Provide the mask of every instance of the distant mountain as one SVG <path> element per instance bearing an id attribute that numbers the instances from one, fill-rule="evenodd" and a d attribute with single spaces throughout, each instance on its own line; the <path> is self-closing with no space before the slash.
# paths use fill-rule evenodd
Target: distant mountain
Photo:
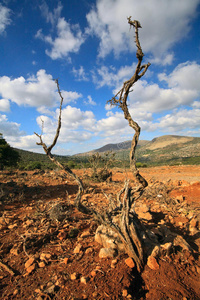
<path id="1" fill-rule="evenodd" d="M 186 164 L 200 164 L 200 137 L 194 137 L 171 135 L 166 135 L 159 137 L 155 138 L 151 141 L 143 140 L 139 141 L 138 146 L 136 149 L 136 156 L 137 162 L 145 163 L 149 166 L 154 165 Z M 60 156 L 56 155 L 56 158 L 63 163 L 68 163 L 70 160 L 77 164 L 79 163 L 81 164 L 88 161 L 88 156 L 98 152 L 102 154 L 109 151 L 112 151 L 116 153 L 116 159 L 123 161 L 129 161 L 129 154 L 131 145 L 131 141 L 125 141 L 125 142 L 113 144 L 108 144 L 100 148 L 87 152 L 70 156 Z M 44 167 L 54 167 L 54 164 L 50 162 L 49 158 L 44 154 L 40 154 L 22 150 L 18 149 L 14 149 L 18 151 L 22 159 L 21 164 L 26 165 L 35 161 L 41 162 Z"/>
<path id="2" fill-rule="evenodd" d="M 127 141 L 123 142 L 114 144 L 108 144 L 104 146 L 94 150 L 88 152 L 76 154 L 75 156 L 88 156 L 92 155 L 97 152 L 102 153 L 110 151 L 112 151 L 116 152 L 126 150 L 131 148 L 131 141 Z M 141 140 L 140 142 L 139 140 L 138 147 L 140 147 L 145 145 L 150 141 L 145 140 Z"/>
<path id="3" fill-rule="evenodd" d="M 150 165 L 157 164 L 168 164 L 181 163 L 196 164 L 200 164 L 200 137 L 194 137 L 171 135 L 165 135 L 160 137 L 155 138 L 151 141 L 143 140 L 139 141 L 138 146 L 136 152 L 137 161 L 144 162 Z M 103 153 L 110 151 L 115 152 L 118 159 L 125 160 L 129 160 L 129 153 L 131 145 L 131 141 L 126 141 L 122 143 L 108 144 L 100 148 L 88 152 L 75 155 L 77 157 L 81 157 L 90 156 L 96 152 Z"/>
<path id="4" fill-rule="evenodd" d="M 147 144 L 146 143 L 146 148 L 152 150 L 154 150 L 160 148 L 164 148 L 168 146 L 170 146 L 174 144 L 176 145 L 180 144 L 184 144 L 195 140 L 196 139 L 200 139 L 198 138 L 184 136 L 170 135 L 163 135 L 165 136 L 158 137 L 153 139 L 152 141 Z"/>

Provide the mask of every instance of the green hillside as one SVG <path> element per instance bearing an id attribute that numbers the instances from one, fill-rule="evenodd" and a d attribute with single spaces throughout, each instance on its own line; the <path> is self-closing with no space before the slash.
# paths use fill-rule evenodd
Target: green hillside
<path id="1" fill-rule="evenodd" d="M 200 164 L 200 138 L 196 137 L 189 137 L 179 136 L 167 135 L 156 138 L 151 141 L 140 141 L 136 150 L 136 155 L 137 163 L 148 166 L 165 165 L 188 164 Z M 115 157 L 117 161 L 115 166 L 129 166 L 129 154 L 131 142 L 127 141 L 119 144 L 109 144 L 95 150 L 85 153 L 69 156 L 60 156 L 56 155 L 57 159 L 64 164 L 67 164 L 71 168 L 81 168 L 90 166 L 89 161 L 90 156 L 98 151 L 101 155 L 111 150 L 116 153 Z M 55 169 L 55 166 L 45 154 L 40 154 L 18 149 L 14 149 L 18 151 L 21 157 L 21 161 L 18 167 L 26 170 L 38 167 L 44 169 Z"/>

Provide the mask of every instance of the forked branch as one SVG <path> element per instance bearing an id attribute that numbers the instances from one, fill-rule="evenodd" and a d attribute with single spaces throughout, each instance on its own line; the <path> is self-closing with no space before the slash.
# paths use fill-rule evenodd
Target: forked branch
<path id="1" fill-rule="evenodd" d="M 61 164 L 54 156 L 51 152 L 53 148 L 56 144 L 60 133 L 61 125 L 61 115 L 62 111 L 63 99 L 60 89 L 59 85 L 58 80 L 55 80 L 60 98 L 60 105 L 59 112 L 58 123 L 56 133 L 53 141 L 51 145 L 48 148 L 47 146 L 44 142 L 42 136 L 42 132 L 40 135 L 36 133 L 34 134 L 39 138 L 40 142 L 37 142 L 37 145 L 41 145 L 43 148 L 45 152 L 51 161 L 57 165 L 60 168 L 64 170 L 77 182 L 78 186 L 78 191 L 75 202 L 75 206 L 81 211 L 85 213 L 90 213 L 85 206 L 82 205 L 80 199 L 81 201 L 81 194 L 82 194 L 84 190 L 82 182 L 80 178 L 68 167 Z"/>
<path id="2" fill-rule="evenodd" d="M 142 65 L 143 56 L 144 56 L 140 43 L 139 39 L 138 28 L 141 28 L 140 22 L 136 20 L 132 21 L 130 16 L 128 20 L 129 25 L 134 27 L 135 31 L 135 41 L 137 49 L 136 55 L 138 62 L 133 76 L 129 80 L 125 81 L 122 88 L 112 99 L 107 102 L 111 104 L 121 108 L 124 114 L 125 119 L 128 121 L 130 127 L 134 128 L 135 133 L 132 141 L 130 153 L 130 168 L 139 185 L 138 191 L 142 190 L 148 185 L 146 181 L 139 173 L 136 167 L 135 160 L 135 152 L 137 144 L 139 139 L 140 131 L 140 126 L 132 118 L 129 111 L 127 103 L 128 96 L 133 85 L 145 74 L 147 70 L 151 63 L 144 64 Z"/>
<path id="3" fill-rule="evenodd" d="M 62 169 L 69 173 L 73 179 L 75 179 L 79 188 L 74 205 L 82 212 L 92 214 L 94 218 L 98 220 L 101 224 L 117 233 L 124 246 L 126 253 L 133 258 L 139 271 L 142 270 L 144 262 L 144 250 L 142 236 L 143 229 L 137 216 L 134 212 L 134 205 L 136 200 L 140 197 L 143 192 L 145 187 L 148 185 L 146 180 L 142 177 L 136 167 L 135 160 L 135 152 L 140 133 L 140 126 L 132 118 L 128 109 L 127 100 L 131 87 L 144 75 L 151 63 L 144 64 L 142 65 L 143 56 L 144 56 L 139 40 L 138 29 L 142 27 L 138 21 L 132 21 L 130 16 L 128 22 L 135 30 L 135 41 L 137 48 L 136 56 L 138 61 L 134 74 L 128 81 L 124 82 L 122 89 L 108 102 L 112 105 L 116 105 L 122 109 L 125 118 L 128 122 L 130 127 L 134 129 L 135 133 L 132 141 L 130 153 L 130 168 L 138 184 L 136 188 L 131 187 L 129 181 L 126 181 L 123 187 L 116 197 L 116 201 L 113 200 L 111 196 L 105 195 L 109 201 L 109 210 L 103 213 L 102 210 L 100 213 L 92 209 L 85 206 L 81 203 L 81 196 L 84 190 L 82 182 L 78 176 L 72 172 L 72 170 L 59 163 L 52 154 L 51 151 L 57 142 L 58 137 L 60 133 L 61 123 L 61 115 L 63 99 L 57 79 L 56 82 L 59 94 L 61 99 L 60 106 L 60 110 L 57 130 L 52 144 L 48 147 L 43 141 L 42 135 L 35 133 L 41 141 L 37 144 L 42 146 L 45 152 L 52 161 Z"/>

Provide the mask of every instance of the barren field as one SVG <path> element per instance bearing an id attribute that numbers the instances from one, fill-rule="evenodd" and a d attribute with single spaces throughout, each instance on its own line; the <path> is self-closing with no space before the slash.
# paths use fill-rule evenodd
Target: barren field
<path id="1" fill-rule="evenodd" d="M 76 183 L 61 171 L 11 172 L 0 172 L 0 299 L 8 300 L 17 299 L 72 299 L 106 299 L 191 300 L 200 299 L 200 261 L 199 257 L 200 245 L 199 225 L 200 221 L 200 166 L 174 166 L 172 167 L 163 167 L 145 168 L 140 170 L 141 174 L 148 180 L 149 185 L 143 195 L 136 204 L 135 211 L 150 234 L 159 241 L 163 253 L 148 253 L 147 261 L 142 274 L 138 273 L 126 254 L 119 252 L 117 256 L 109 257 L 101 257 L 100 252 L 102 246 L 95 236 L 98 225 L 92 218 L 77 211 L 73 204 L 77 190 Z M 86 170 L 74 170 L 81 178 L 85 187 L 85 192 L 82 197 L 83 204 L 92 206 L 99 210 L 106 209 L 108 204 L 105 195 L 116 194 L 121 188 L 126 178 L 133 178 L 128 170 L 114 169 L 111 182 L 91 182 L 90 175 L 91 170 Z"/>

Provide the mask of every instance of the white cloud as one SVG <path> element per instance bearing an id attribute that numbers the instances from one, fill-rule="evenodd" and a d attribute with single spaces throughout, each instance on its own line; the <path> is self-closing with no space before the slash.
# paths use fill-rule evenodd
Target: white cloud
<path id="1" fill-rule="evenodd" d="M 126 133 L 128 129 L 128 122 L 124 119 L 123 114 L 124 113 L 119 113 L 117 112 L 116 114 L 110 115 L 106 118 L 102 119 L 98 121 L 95 127 L 95 130 L 104 136 L 110 136 L 123 134 L 125 130 L 126 127 Z"/>
<path id="2" fill-rule="evenodd" d="M 58 99 L 58 96 L 56 92 L 56 85 L 51 75 L 46 74 L 45 70 L 39 70 L 36 75 L 37 76 L 32 76 L 27 79 L 26 80 L 23 76 L 13 79 L 6 76 L 0 77 L 0 94 L 1 96 L 14 102 L 19 105 L 26 105 L 36 107 L 43 106 L 41 105 L 51 106 L 55 103 L 55 99 Z"/>
<path id="3" fill-rule="evenodd" d="M 0 5 L 0 34 L 4 33 L 6 29 L 6 28 L 11 22 L 10 15 L 11 11 L 10 9 L 6 7 L 1 4 Z"/>
<path id="4" fill-rule="evenodd" d="M 189 62 L 182 63 L 177 66 L 172 73 L 168 76 L 164 73 L 163 73 L 159 75 L 159 79 L 162 80 L 166 81 L 168 85 L 170 88 L 174 88 L 200 91 L 199 83 L 200 81 L 200 65 L 195 62 L 193 62 L 187 61 Z"/>
<path id="5" fill-rule="evenodd" d="M 5 112 L 9 112 L 10 110 L 10 103 L 8 99 L 0 99 L 0 111 Z"/>
<path id="6" fill-rule="evenodd" d="M 74 25 L 70 25 L 64 18 L 58 18 L 57 27 L 56 25 L 57 32 L 57 36 L 54 38 L 50 35 L 45 36 L 42 32 L 42 29 L 38 30 L 35 37 L 41 39 L 51 46 L 51 50 L 46 50 L 46 54 L 52 58 L 54 60 L 62 58 L 68 58 L 70 53 L 77 53 L 85 40 L 83 33 L 82 33 L 78 24 Z"/>
<path id="7" fill-rule="evenodd" d="M 34 107 L 41 107 L 46 106 L 48 107 L 55 106 L 60 100 L 57 90 L 57 87 L 55 82 L 50 74 L 47 74 L 45 70 L 39 70 L 36 75 L 34 75 L 26 79 L 23 76 L 13 79 L 6 76 L 0 77 L 0 94 L 3 98 L 8 99 L 15 103 L 19 105 L 26 105 Z M 76 92 L 70 91 L 62 91 L 62 95 L 64 99 L 64 103 L 74 102 L 82 96 L 81 94 Z M 4 99 L 4 108 L 6 103 Z"/>
<path id="8" fill-rule="evenodd" d="M 96 121 L 94 115 L 91 111 L 82 111 L 78 108 L 69 105 L 62 110 L 61 123 L 62 124 L 59 138 L 58 143 L 59 145 L 60 143 L 79 142 L 89 140 L 94 134 L 92 131 L 94 130 Z M 59 110 L 57 109 L 55 114 L 50 117 L 43 115 L 37 117 L 37 122 L 39 126 L 43 132 L 44 136 L 44 140 L 47 144 L 51 144 L 54 138 L 57 127 L 58 121 Z"/>
<path id="9" fill-rule="evenodd" d="M 200 108 L 200 101 L 194 101 L 192 105 L 192 107 L 196 108 Z"/>
<path id="10" fill-rule="evenodd" d="M 42 14 L 45 18 L 47 23 L 51 24 L 53 29 L 57 28 L 56 29 L 56 35 L 54 38 L 53 33 L 45 36 L 40 28 L 34 37 L 39 38 L 45 42 L 50 45 L 51 49 L 48 49 L 44 52 L 54 60 L 62 58 L 69 58 L 69 53 L 77 53 L 85 39 L 82 33 L 78 24 L 72 25 L 68 22 L 61 16 L 61 12 L 63 7 L 61 3 L 62 2 L 58 2 L 58 6 L 51 12 L 45 0 L 40 7 L 40 9 Z"/>
<path id="11" fill-rule="evenodd" d="M 172 59 L 172 54 L 169 53 L 171 46 L 187 36 L 190 30 L 190 22 L 195 16 L 199 0 L 187 1 L 189 0 L 182 0 L 180 5 L 179 1 L 167 1 L 153 0 L 149 1 L 143 0 L 138 1 L 136 0 L 98 0 L 96 6 L 88 13 L 87 18 L 89 25 L 89 32 L 96 35 L 100 39 L 99 54 L 100 57 L 104 57 L 108 54 L 113 51 L 115 55 L 119 55 L 123 51 L 129 51 L 134 49 L 133 32 L 128 32 L 127 17 L 132 15 L 133 19 L 136 19 L 140 21 L 143 28 L 140 31 L 140 40 L 144 53 L 149 52 L 155 56 L 164 59 L 165 64 L 170 63 Z"/>
<path id="12" fill-rule="evenodd" d="M 88 105 L 92 105 L 95 106 L 96 104 L 96 103 L 92 98 L 90 95 L 86 98 L 89 100 L 85 101 L 84 100 L 84 104 Z"/>
<path id="13" fill-rule="evenodd" d="M 22 131 L 20 131 L 20 124 L 19 124 L 15 122 L 10 122 L 7 117 L 8 116 L 0 114 L 0 131 L 4 136 L 6 139 L 7 141 L 7 138 L 9 143 L 9 137 L 14 137 L 16 140 L 16 136 L 18 138 L 19 136 L 24 134 L 24 132 Z"/>
<path id="14" fill-rule="evenodd" d="M 62 114 L 62 126 L 71 129 L 77 129 L 82 127 L 83 129 L 91 131 L 95 123 L 95 117 L 92 111 L 82 111 L 78 108 L 74 107 L 72 107 L 68 105 L 67 107 L 63 109 Z M 57 110 L 57 114 L 58 116 L 58 112 Z"/>
<path id="15" fill-rule="evenodd" d="M 93 71 L 93 82 L 96 83 L 97 87 L 99 88 L 104 86 L 115 87 L 115 89 L 121 86 L 125 80 L 129 79 L 133 74 L 135 70 L 135 63 L 134 63 L 130 66 L 124 66 L 120 68 L 117 70 L 115 67 L 111 66 L 101 66 L 101 68 L 97 69 L 95 74 Z"/>
<path id="16" fill-rule="evenodd" d="M 150 57 L 151 64 L 163 65 L 164 66 L 171 65 L 173 62 L 174 58 L 174 54 L 171 53 L 169 54 L 164 53 L 164 54 L 160 56 Z"/>
<path id="17" fill-rule="evenodd" d="M 200 109 L 192 109 L 190 110 L 186 109 L 182 109 L 178 111 L 175 111 L 171 114 L 166 115 L 160 119 L 159 128 L 165 131 L 177 132 L 181 132 L 189 129 L 191 130 L 195 129 L 195 131 L 200 128 Z"/>
<path id="18" fill-rule="evenodd" d="M 82 97 L 82 94 L 77 92 L 67 91 L 62 90 L 61 92 L 62 94 L 63 99 L 64 97 L 64 104 L 66 104 L 72 102 L 77 102 L 75 101 Z"/>
<path id="19" fill-rule="evenodd" d="M 23 149 L 29 151 L 44 153 L 44 152 L 41 146 L 38 146 L 36 143 L 39 141 L 36 135 L 32 134 L 34 135 L 23 135 L 18 137 L 18 139 L 17 139 L 13 136 L 8 137 L 7 142 L 8 140 L 11 146 L 19 149 Z"/>
<path id="20" fill-rule="evenodd" d="M 52 116 L 56 113 L 55 112 L 51 110 L 44 106 L 39 106 L 41 107 L 37 108 L 37 111 L 41 114 L 43 114 Z"/>
<path id="21" fill-rule="evenodd" d="M 89 81 L 88 75 L 86 73 L 83 67 L 84 66 L 80 66 L 80 67 L 81 68 L 77 69 L 73 67 L 72 72 L 77 80 L 80 81 Z"/>
<path id="22" fill-rule="evenodd" d="M 60 17 L 63 6 L 62 6 L 61 2 L 59 2 L 57 7 L 52 11 L 54 12 L 49 11 L 49 8 L 46 2 L 44 0 L 41 6 L 40 4 L 40 9 L 42 14 L 45 18 L 47 22 L 51 23 L 52 27 L 53 26 L 57 23 L 58 18 Z"/>
<path id="23" fill-rule="evenodd" d="M 179 65 L 168 75 L 164 73 L 158 75 L 160 82 L 164 81 L 168 86 L 164 88 L 156 83 L 149 83 L 145 80 L 138 81 L 133 87 L 133 92 L 129 94 L 129 100 L 130 110 L 136 113 L 135 118 L 138 115 L 144 114 L 144 120 L 149 120 L 152 114 L 174 109 L 183 105 L 187 105 L 191 106 L 200 96 L 200 65 L 195 62 L 188 62 Z M 134 64 L 130 67 L 127 66 L 118 70 L 106 67 L 99 68 L 98 73 L 101 77 L 95 79 L 98 85 L 102 87 L 107 85 L 115 87 L 113 93 L 116 94 L 121 88 L 124 81 L 131 77 L 134 71 Z M 110 110 L 112 108 L 110 105 L 106 105 L 106 110 Z"/>

